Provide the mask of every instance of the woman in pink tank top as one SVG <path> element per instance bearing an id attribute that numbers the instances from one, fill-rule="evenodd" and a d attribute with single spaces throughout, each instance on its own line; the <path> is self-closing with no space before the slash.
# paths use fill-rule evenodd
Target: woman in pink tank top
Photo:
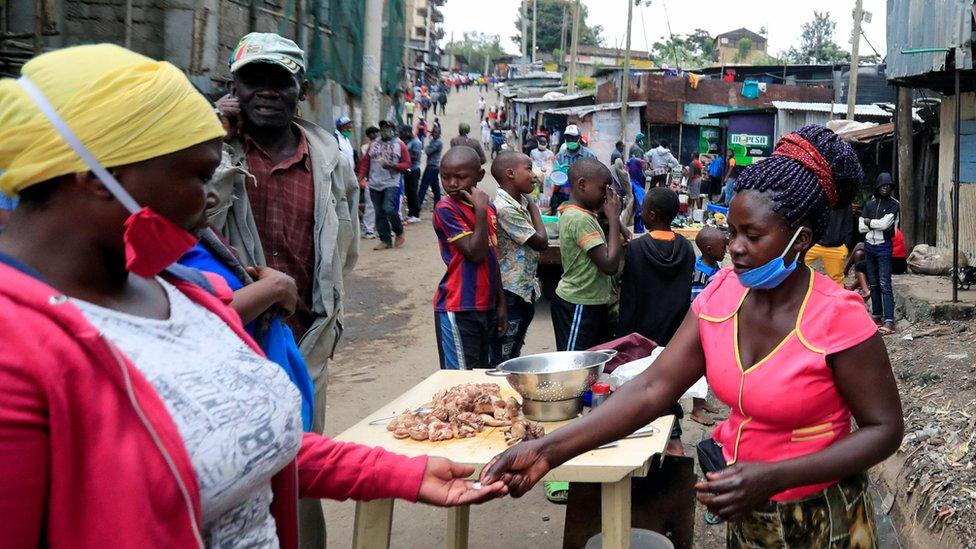
<path id="1" fill-rule="evenodd" d="M 497 457 L 482 473 L 482 482 L 508 478 L 511 494 L 521 496 L 550 469 L 583 452 L 626 435 L 661 415 L 704 373 L 718 398 L 731 407 L 730 416 L 712 434 L 718 468 L 695 486 L 699 499 L 711 512 L 729 520 L 727 543 L 730 547 L 872 547 L 877 545 L 866 470 L 898 449 L 903 433 L 902 408 L 885 346 L 861 299 L 804 266 L 803 255 L 822 236 L 830 209 L 848 208 L 865 176 L 853 150 L 829 129 L 811 125 L 783 137 L 771 157 L 744 169 L 737 180 L 729 214 L 730 234 L 729 252 L 735 268 L 721 271 L 701 294 L 664 353 L 641 376 L 621 388 L 606 403 L 583 418 L 539 440 L 518 444 Z"/>

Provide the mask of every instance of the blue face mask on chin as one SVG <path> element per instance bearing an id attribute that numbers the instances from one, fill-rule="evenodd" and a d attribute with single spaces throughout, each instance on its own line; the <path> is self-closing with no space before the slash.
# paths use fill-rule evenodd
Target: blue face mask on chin
<path id="1" fill-rule="evenodd" d="M 743 286 L 752 289 L 771 289 L 778 286 L 796 269 L 797 263 L 797 257 L 787 266 L 785 256 L 793 245 L 802 230 L 801 226 L 795 233 L 787 246 L 781 255 L 762 266 L 750 270 L 738 275 L 738 279 Z"/>

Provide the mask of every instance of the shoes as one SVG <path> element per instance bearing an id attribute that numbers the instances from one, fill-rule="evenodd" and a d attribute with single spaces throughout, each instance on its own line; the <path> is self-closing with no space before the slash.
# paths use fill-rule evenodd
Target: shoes
<path id="1" fill-rule="evenodd" d="M 406 224 L 412 224 L 417 223 L 422 221 L 423 220 L 419 217 L 415 216 L 410 216 L 405 220 Z"/>
<path id="2" fill-rule="evenodd" d="M 384 242 L 380 242 L 380 243 L 376 245 L 373 249 L 374 251 L 378 251 L 391 249 L 394 247 L 393 246 Z"/>
<path id="3" fill-rule="evenodd" d="M 405 242 L 405 238 L 404 234 L 400 234 L 395 236 L 393 247 L 401 247 L 403 246 Z"/>
<path id="4" fill-rule="evenodd" d="M 364 232 L 362 237 L 368 240 L 376 239 L 377 237 L 375 233 L 371 232 Z"/>

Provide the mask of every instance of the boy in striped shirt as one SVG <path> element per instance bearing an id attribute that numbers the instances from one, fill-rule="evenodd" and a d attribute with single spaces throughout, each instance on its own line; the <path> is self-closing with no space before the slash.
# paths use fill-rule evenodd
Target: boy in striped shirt
<path id="1" fill-rule="evenodd" d="M 469 147 L 453 147 L 441 159 L 440 180 L 446 195 L 434 206 L 433 225 L 438 239 L 441 256 L 447 269 L 434 294 L 435 330 L 441 369 L 491 368 L 490 352 L 491 342 L 505 330 L 507 313 L 500 280 L 496 232 L 496 212 L 487 194 L 475 187 L 485 174 L 477 153 Z"/>

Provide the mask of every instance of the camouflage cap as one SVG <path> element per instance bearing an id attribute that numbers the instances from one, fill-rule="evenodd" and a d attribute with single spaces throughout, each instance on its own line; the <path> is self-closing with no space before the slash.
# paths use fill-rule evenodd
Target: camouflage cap
<path id="1" fill-rule="evenodd" d="M 248 34 L 242 38 L 232 52 L 230 59 L 230 72 L 235 72 L 245 65 L 256 62 L 271 63 L 279 65 L 293 74 L 305 69 L 304 53 L 294 41 L 273 33 L 259 33 L 255 32 Z"/>

